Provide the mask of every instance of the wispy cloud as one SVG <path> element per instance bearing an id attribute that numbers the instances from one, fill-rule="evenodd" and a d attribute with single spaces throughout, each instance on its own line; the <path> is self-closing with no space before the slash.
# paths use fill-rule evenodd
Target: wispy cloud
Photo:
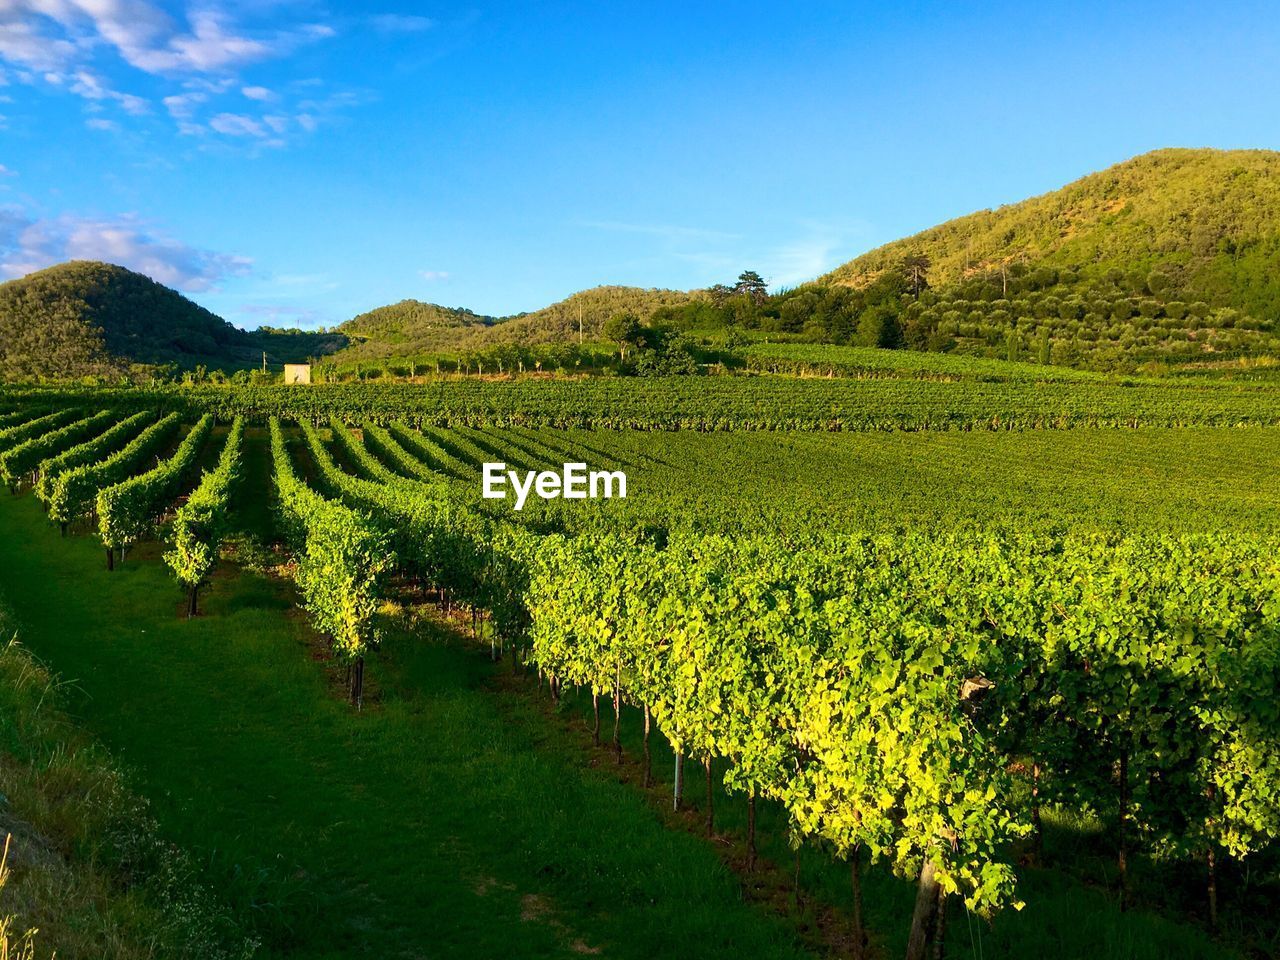
<path id="1" fill-rule="evenodd" d="M 419 272 L 419 276 L 423 279 L 430 282 L 436 282 L 447 281 L 450 277 L 449 271 L 433 270 L 423 270 Z"/>
<path id="2" fill-rule="evenodd" d="M 288 53 L 307 42 L 334 36 L 334 29 L 326 24 L 310 23 L 252 34 L 234 27 L 226 13 L 209 4 L 191 8 L 183 26 L 158 5 L 142 0 L 8 0 L 0 9 L 0 56 L 11 63 L 37 70 L 67 70 L 96 46 L 109 44 L 128 65 L 156 75 L 219 72 Z"/>
<path id="3" fill-rule="evenodd" d="M 260 62 L 287 57 L 305 46 L 337 35 L 334 27 L 324 22 L 298 22 L 253 29 L 236 21 L 223 0 L 193 0 L 185 14 L 172 14 L 154 0 L 0 0 L 0 59 L 22 83 L 52 85 L 86 100 L 86 109 L 96 112 L 114 107 L 127 116 L 142 116 L 151 110 L 146 98 L 129 90 L 130 67 L 135 81 L 146 83 L 153 96 L 155 84 L 171 86 L 160 99 L 180 133 L 276 139 L 285 110 L 273 110 L 272 118 L 249 118 L 266 134 L 246 133 L 246 125 L 221 121 L 202 123 L 202 115 L 220 116 L 239 113 L 228 104 L 215 103 L 217 98 L 236 90 L 246 99 L 261 103 L 278 102 L 281 96 L 267 87 L 238 80 L 238 72 Z M 282 104 L 287 110 L 309 116 L 293 125 L 299 134 L 318 127 L 324 115 L 318 109 Z M 316 100 L 316 90 L 295 93 L 295 99 Z M 236 7 L 252 18 L 255 5 Z M 8 83 L 8 72 L 0 72 L 0 86 Z"/>
<path id="4" fill-rule="evenodd" d="M 227 113 L 221 113 L 210 119 L 208 126 L 217 132 L 232 136 L 249 136 L 261 138 L 267 136 L 267 131 L 259 122 L 246 115 Z"/>
<path id="5" fill-rule="evenodd" d="M 150 108 L 147 102 L 143 98 L 111 89 L 104 81 L 92 72 L 83 69 L 77 71 L 70 77 L 68 86 L 71 92 L 89 101 L 113 101 L 119 103 L 127 114 L 136 116 L 148 113 Z"/>
<path id="6" fill-rule="evenodd" d="M 38 71 L 56 70 L 70 64 L 80 52 L 78 44 L 66 38 L 49 36 L 42 27 L 43 18 L 38 17 L 34 6 L 19 2 L 0 8 L 0 57 L 12 64 Z"/>
<path id="7" fill-rule="evenodd" d="M 181 94 L 177 94 L 164 97 L 162 101 L 171 116 L 179 120 L 187 120 L 194 116 L 200 104 L 207 102 L 210 94 L 203 92 L 192 91 Z"/>
<path id="8" fill-rule="evenodd" d="M 192 292 L 208 291 L 225 278 L 246 275 L 253 264 L 248 258 L 196 248 L 173 238 L 137 217 L 130 215 L 114 218 L 81 217 L 66 215 L 50 218 L 34 217 L 21 208 L 0 208 L 0 276 L 15 277 L 69 259 L 103 260 L 133 269 L 169 286 Z"/>

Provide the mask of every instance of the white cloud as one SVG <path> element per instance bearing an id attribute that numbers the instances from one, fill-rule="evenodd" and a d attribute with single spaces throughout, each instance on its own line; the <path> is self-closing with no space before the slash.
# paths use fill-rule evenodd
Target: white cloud
<path id="1" fill-rule="evenodd" d="M 198 105 L 208 100 L 208 94 L 200 92 L 189 92 L 165 97 L 162 102 L 172 117 L 178 120 L 186 120 L 191 118 L 194 114 Z"/>
<path id="2" fill-rule="evenodd" d="M 149 112 L 149 105 L 145 100 L 134 95 L 119 92 L 111 89 L 96 75 L 86 70 L 79 70 L 73 74 L 69 91 L 89 101 L 103 101 L 108 100 L 118 102 L 126 113 L 135 116 L 141 115 Z"/>
<path id="3" fill-rule="evenodd" d="M 214 95 L 225 93 L 236 83 L 232 78 L 223 78 L 214 80 L 203 77 L 194 77 L 184 81 L 182 85 L 184 89 Z"/>
<path id="4" fill-rule="evenodd" d="M 69 259 L 103 260 L 133 269 L 169 286 L 192 292 L 208 290 L 226 278 L 247 275 L 253 262 L 244 257 L 194 248 L 157 231 L 136 217 L 126 216 L 114 219 L 65 216 L 47 219 L 33 218 L 20 208 L 0 208 L 0 276 L 14 277 Z"/>
<path id="5" fill-rule="evenodd" d="M 370 22 L 376 31 L 386 34 L 393 34 L 416 33 L 426 31 L 434 26 L 435 22 L 429 18 L 415 15 L 389 14 L 383 14 L 370 17 Z"/>
<path id="6" fill-rule="evenodd" d="M 121 128 L 117 122 L 113 120 L 97 117 L 93 117 L 86 120 L 85 124 L 87 128 L 94 130 L 109 132 L 119 132 Z"/>
<path id="7" fill-rule="evenodd" d="M 430 282 L 436 282 L 448 280 L 451 274 L 447 271 L 431 270 L 423 270 L 418 272 L 421 278 Z"/>
<path id="8" fill-rule="evenodd" d="M 34 18 L 35 11 L 20 1 L 14 4 L 11 0 L 0 7 L 0 57 L 13 64 L 39 71 L 57 70 L 71 63 L 78 54 L 78 46 L 66 38 L 50 37 L 43 32 L 41 22 Z"/>
<path id="9" fill-rule="evenodd" d="M 262 124 L 247 115 L 227 113 L 216 114 L 209 122 L 209 127 L 218 132 L 231 136 L 242 136 L 263 137 L 267 136 L 267 131 Z"/>
<path id="10" fill-rule="evenodd" d="M 286 82 L 280 91 L 238 80 L 237 72 L 246 65 L 287 56 L 306 45 L 337 35 L 326 23 L 298 22 L 281 26 L 260 20 L 264 8 L 282 4 L 229 4 L 221 0 L 188 0 L 184 12 L 174 11 L 162 0 L 0 0 L 0 87 L 14 77 L 25 84 L 50 84 L 84 99 L 90 112 L 102 112 L 113 106 L 130 117 L 152 112 L 148 100 L 128 90 L 128 77 L 138 78 L 136 71 L 161 78 L 162 91 L 155 96 L 182 135 L 205 133 L 278 144 L 285 130 L 310 131 L 338 111 L 368 101 L 365 93 L 321 93 Z M 234 90 L 250 102 L 281 102 L 268 118 L 245 115 L 229 103 L 213 102 Z M 427 18 L 389 15 L 386 29 L 417 30 L 431 25 Z"/>
<path id="11" fill-rule="evenodd" d="M 15 171 L 0 163 L 0 177 L 14 177 L 18 175 Z"/>
<path id="12" fill-rule="evenodd" d="M 203 11 L 192 16 L 191 33 L 171 36 L 165 46 L 156 48 L 119 44 L 121 53 L 129 63 L 149 73 L 193 72 L 211 72 L 264 59 L 272 55 L 274 51 L 269 43 L 238 35 L 225 28 L 218 14 L 211 11 Z"/>
<path id="13" fill-rule="evenodd" d="M 285 53 L 306 42 L 334 35 L 329 26 L 309 24 L 260 36 L 250 36 L 229 26 L 225 13 L 208 6 L 192 8 L 184 30 L 162 8 L 145 0 L 7 0 L 0 8 L 0 57 L 35 70 L 61 70 L 78 60 L 83 52 L 100 43 L 109 44 L 129 64 L 148 73 L 158 74 L 218 72 Z"/>

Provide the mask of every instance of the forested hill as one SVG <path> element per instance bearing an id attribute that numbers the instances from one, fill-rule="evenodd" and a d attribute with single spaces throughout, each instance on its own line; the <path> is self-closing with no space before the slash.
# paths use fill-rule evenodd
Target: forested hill
<path id="1" fill-rule="evenodd" d="M 202 364 L 223 369 L 248 366 L 260 362 L 263 350 L 274 364 L 331 351 L 344 343 L 346 338 L 313 334 L 241 330 L 168 287 L 122 267 L 94 261 L 71 261 L 0 284 L 0 379 L 65 378 L 123 373 L 135 364 L 158 365 L 173 364 L 186 369 Z"/>
<path id="2" fill-rule="evenodd" d="M 1167 149 L 1143 155 L 1083 178 L 1055 192 L 953 220 L 865 254 L 809 284 L 768 294 L 759 275 L 746 270 L 735 284 L 688 292 L 605 286 L 587 290 L 536 312 L 455 330 L 454 351 L 480 351 L 503 344 L 532 345 L 602 338 L 606 320 L 627 313 L 637 323 L 694 331 L 736 327 L 823 343 L 912 348 L 1107 370 L 1133 370 L 1275 360 L 1280 347 L 1280 152 Z"/>
<path id="3" fill-rule="evenodd" d="M 618 313 L 630 313 L 643 322 L 650 320 L 661 309 L 681 306 L 707 295 L 702 291 L 685 292 L 677 290 L 620 286 L 598 286 L 574 294 L 551 305 L 532 312 L 510 317 L 468 345 L 480 347 L 497 343 L 515 343 L 523 345 L 575 340 L 580 334 L 586 339 L 601 338 L 606 320 Z"/>
<path id="4" fill-rule="evenodd" d="M 580 336 L 589 341 L 601 338 L 605 322 L 616 313 L 629 313 L 646 322 L 660 309 L 684 305 L 705 293 L 620 286 L 600 286 L 576 293 L 539 310 L 502 318 L 479 315 L 465 309 L 407 300 L 375 309 L 347 321 L 337 328 L 354 342 L 334 358 L 338 361 L 445 352 L 480 350 L 503 344 L 531 345 L 574 341 Z"/>
<path id="5" fill-rule="evenodd" d="M 466 308 L 451 308 L 407 298 L 400 302 L 373 309 L 344 322 L 338 329 L 352 341 L 343 353 L 343 357 L 349 359 L 375 358 L 447 351 L 474 332 L 483 331 L 499 320 L 492 317 L 477 314 Z"/>
<path id="6" fill-rule="evenodd" d="M 1268 320 L 1280 315 L 1280 152 L 1257 150 L 1167 149 L 1148 153 L 1087 176 L 1051 193 L 953 220 L 869 252 L 827 274 L 818 282 L 864 287 L 908 257 L 927 257 L 929 284 L 937 290 L 979 276 L 1004 285 L 1010 274 L 1040 273 L 1040 289 L 1081 280 L 1108 283 L 1134 293 L 1232 308 Z"/>

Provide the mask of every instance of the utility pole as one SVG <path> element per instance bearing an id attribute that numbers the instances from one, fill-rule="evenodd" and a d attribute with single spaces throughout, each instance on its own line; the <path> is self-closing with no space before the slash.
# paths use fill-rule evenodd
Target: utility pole
<path id="1" fill-rule="evenodd" d="M 267 360 L 265 350 L 262 353 L 262 371 L 265 375 L 267 372 Z"/>
<path id="2" fill-rule="evenodd" d="M 583 340 L 583 307 L 580 301 L 579 306 L 579 322 L 578 341 L 580 347 Z"/>

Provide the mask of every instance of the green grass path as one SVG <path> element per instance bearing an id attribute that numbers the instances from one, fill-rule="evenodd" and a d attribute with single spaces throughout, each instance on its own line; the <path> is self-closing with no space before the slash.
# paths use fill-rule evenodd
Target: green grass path
<path id="1" fill-rule="evenodd" d="M 0 497 L 0 588 L 30 649 L 72 684 L 69 707 L 129 768 L 168 836 L 206 864 L 207 875 L 265 942 L 264 955 L 298 957 L 543 957 L 591 955 L 646 958 L 684 951 L 700 957 L 793 957 L 802 955 L 787 925 L 742 902 L 739 884 L 702 840 L 665 828 L 640 794 L 581 767 L 551 744 L 531 711 L 503 711 L 501 697 L 485 687 L 491 667 L 482 658 L 438 633 L 393 636 L 369 670 L 381 702 L 358 716 L 332 692 L 313 637 L 291 606 L 284 585 L 246 572 L 223 576 L 202 598 L 203 617 L 191 622 L 178 618 L 183 598 L 152 546 L 142 548 L 114 573 L 105 572 L 96 538 L 59 538 L 32 497 Z"/>

